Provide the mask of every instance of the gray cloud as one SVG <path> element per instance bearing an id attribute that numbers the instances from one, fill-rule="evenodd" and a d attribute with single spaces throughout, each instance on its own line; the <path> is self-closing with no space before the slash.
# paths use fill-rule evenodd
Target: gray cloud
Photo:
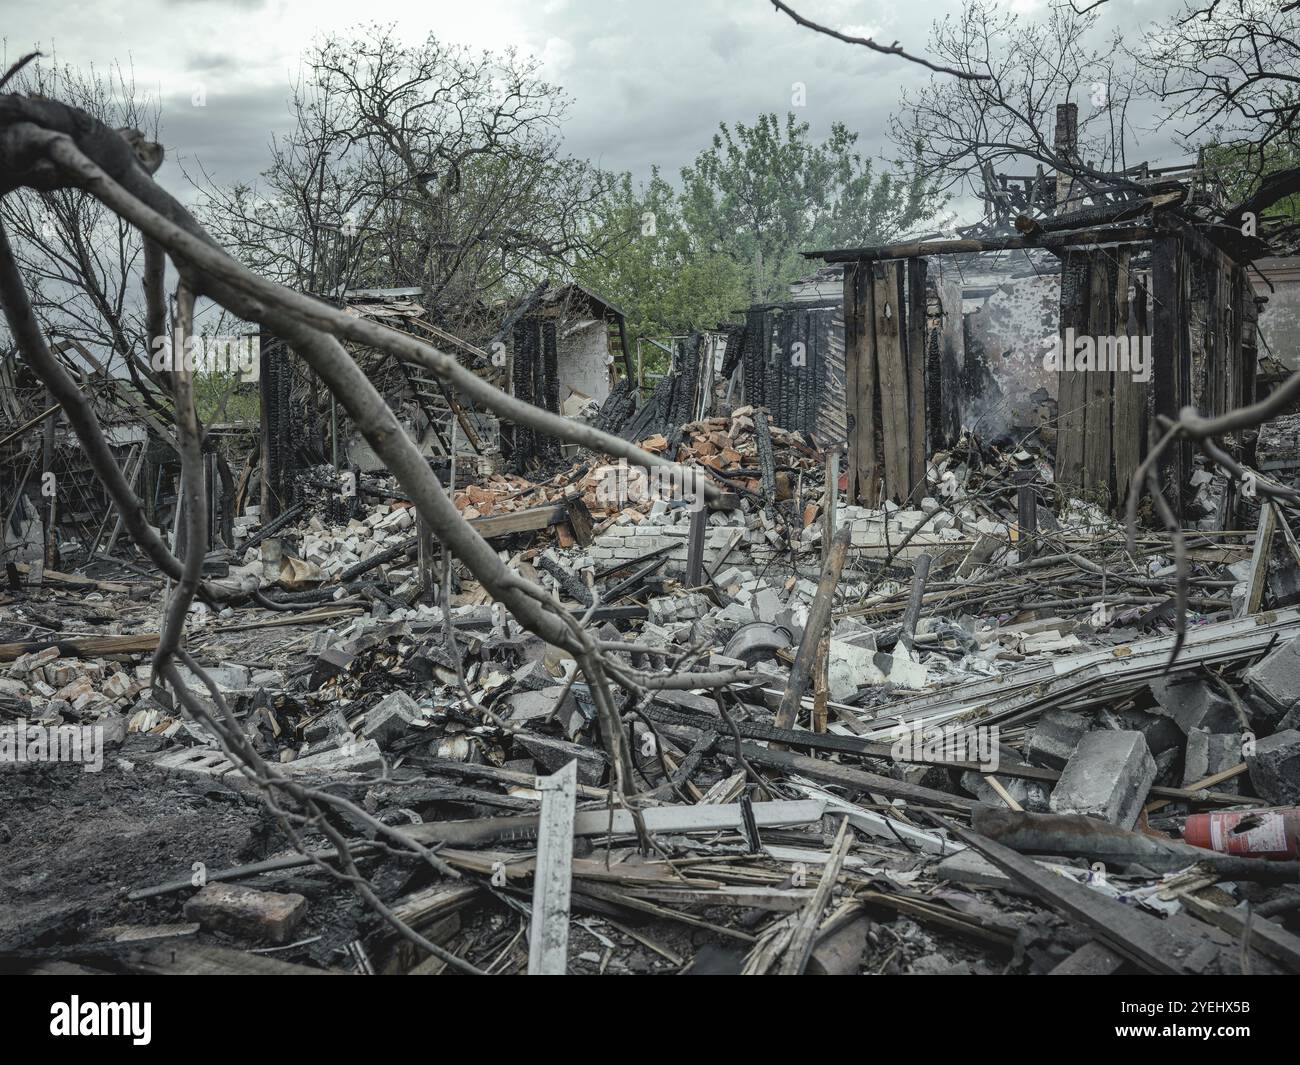
<path id="1" fill-rule="evenodd" d="M 269 0 L 165 0 L 166 6 L 181 7 L 226 7 L 238 9 L 251 10 L 259 9 L 267 6 Z"/>
<path id="2" fill-rule="evenodd" d="M 563 85 L 574 101 L 563 131 L 567 151 L 644 179 L 656 162 L 670 178 L 708 144 L 719 122 L 752 122 L 761 111 L 790 111 L 793 83 L 806 86 L 807 106 L 794 110 L 820 136 L 837 120 L 857 132 L 864 155 L 893 157 L 887 124 L 902 89 L 922 86 L 930 74 L 919 67 L 801 29 L 761 0 L 666 0 L 614 3 L 585 0 L 481 0 L 468 6 L 457 0 L 370 0 L 361 7 L 351 0 L 104 0 L 69 19 L 49 8 L 26 6 L 7 14 L 5 49 L 12 57 L 37 42 L 62 62 L 106 68 L 115 61 L 130 62 L 138 85 L 163 102 L 163 134 L 171 158 L 192 167 L 199 161 L 220 181 L 252 180 L 267 163 L 270 135 L 288 127 L 286 101 L 302 50 L 316 34 L 343 32 L 360 21 L 394 22 L 407 40 L 416 41 L 432 28 L 449 41 L 499 50 L 512 45 L 543 58 L 547 79 Z M 803 0 L 800 11 L 829 25 L 864 28 L 922 53 L 932 20 L 960 10 L 959 0 L 910 5 L 891 0 Z M 1105 25 L 1127 27 L 1131 36 L 1175 6 L 1178 0 L 1116 0 L 1104 9 Z M 1153 137 L 1142 146 L 1154 162 L 1171 163 L 1183 158 L 1167 137 Z M 1014 9 L 1041 15 L 1049 0 L 1007 0 Z M 184 178 L 167 166 L 159 177 L 184 193 Z M 207 93 L 206 107 L 191 107 L 191 95 L 199 84 Z"/>

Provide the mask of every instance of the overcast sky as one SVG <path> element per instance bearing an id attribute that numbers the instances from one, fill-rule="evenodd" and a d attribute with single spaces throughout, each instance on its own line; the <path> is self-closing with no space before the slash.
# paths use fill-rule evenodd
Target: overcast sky
<path id="1" fill-rule="evenodd" d="M 788 111 L 794 82 L 806 85 L 806 106 L 799 113 L 820 133 L 838 119 L 857 132 L 868 155 L 892 154 L 886 127 L 902 87 L 922 84 L 929 73 L 917 66 L 799 28 L 764 0 L 313 0 L 59 0 L 50 4 L 10 5 L 4 20 L 4 49 L 9 60 L 37 46 L 63 63 L 130 66 L 138 87 L 162 100 L 164 141 L 172 161 L 199 162 L 220 182 L 252 178 L 266 165 L 269 136 L 288 127 L 286 95 L 304 49 L 318 34 L 343 31 L 363 20 L 397 24 L 399 34 L 413 43 L 432 31 L 447 41 L 493 50 L 512 45 L 541 58 L 547 79 L 563 85 L 574 101 L 564 132 L 568 152 L 643 177 L 656 162 L 671 176 L 705 146 L 719 121 L 750 121 L 761 111 Z M 794 0 L 796 11 L 825 24 L 923 52 L 931 22 L 961 7 L 951 0 Z M 1141 25 L 1175 7 L 1175 0 L 1110 0 L 1103 12 L 1107 24 Z M 1050 0 L 1005 0 L 1026 18 L 1042 13 Z M 179 195 L 186 193 L 176 166 L 165 166 L 159 178 Z M 1176 162 L 1171 147 L 1159 145 L 1152 162 Z M 192 106 L 193 94 L 201 85 L 206 105 Z"/>

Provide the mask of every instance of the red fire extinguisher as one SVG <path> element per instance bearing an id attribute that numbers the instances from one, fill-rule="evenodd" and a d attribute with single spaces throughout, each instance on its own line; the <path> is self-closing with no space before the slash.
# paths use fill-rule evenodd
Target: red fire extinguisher
<path id="1" fill-rule="evenodd" d="M 1183 839 L 1187 844 L 1228 854 L 1276 859 L 1296 858 L 1300 851 L 1300 807 L 1227 811 L 1197 814 L 1188 817 L 1183 828 Z"/>

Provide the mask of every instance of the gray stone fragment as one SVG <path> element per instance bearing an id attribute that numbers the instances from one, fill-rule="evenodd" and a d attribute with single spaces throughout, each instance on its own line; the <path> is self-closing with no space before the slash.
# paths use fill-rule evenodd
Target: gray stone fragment
<path id="1" fill-rule="evenodd" d="M 1285 714 L 1278 723 L 1275 731 L 1279 732 L 1293 729 L 1300 730 L 1300 703 L 1299 703 Z"/>
<path id="2" fill-rule="evenodd" d="M 720 624 L 737 628 L 754 622 L 755 616 L 751 607 L 733 601 L 714 616 Z"/>
<path id="3" fill-rule="evenodd" d="M 1242 735 L 1229 733 L 1211 733 L 1203 729 L 1193 729 L 1187 740 L 1183 779 L 1183 787 L 1188 787 L 1219 772 L 1236 766 L 1243 760 Z M 1239 778 L 1233 778 L 1214 786 L 1214 790 L 1239 794 Z"/>
<path id="4" fill-rule="evenodd" d="M 511 680 L 515 690 L 521 692 L 538 691 L 555 685 L 556 679 L 547 669 L 542 659 L 534 659 L 526 662 L 512 673 Z M 616 632 L 615 639 L 619 638 Z"/>
<path id="5" fill-rule="evenodd" d="M 877 653 L 872 646 L 863 646 L 836 639 L 830 639 L 828 650 L 828 688 L 831 699 L 841 702 L 846 701 L 856 695 L 861 688 L 885 683 L 886 675 L 876 664 Z"/>
<path id="6" fill-rule="evenodd" d="M 396 691 L 387 696 L 368 712 L 361 731 L 364 738 L 374 740 L 382 746 L 390 743 L 404 734 L 411 725 L 422 717 L 419 705 L 404 691 Z"/>
<path id="7" fill-rule="evenodd" d="M 339 708 L 335 707 L 330 709 L 305 727 L 303 737 L 308 743 L 314 746 L 324 743 L 332 739 L 336 740 L 348 733 L 348 725 L 346 717 Z"/>
<path id="8" fill-rule="evenodd" d="M 245 667 L 236 663 L 202 667 L 205 673 L 221 691 L 239 691 L 248 689 L 250 685 L 250 671 Z M 178 672 L 190 688 L 203 687 L 203 682 L 185 666 L 176 666 Z"/>
<path id="9" fill-rule="evenodd" d="M 384 763 L 383 757 L 378 745 L 373 739 L 362 742 L 348 743 L 317 753 L 309 753 L 281 767 L 282 771 L 292 775 L 357 773 L 381 769 Z"/>
<path id="10" fill-rule="evenodd" d="M 102 729 L 102 743 L 105 748 L 120 746 L 125 740 L 127 735 L 128 720 L 124 715 L 116 713 L 108 713 L 95 722 L 95 726 Z"/>
<path id="11" fill-rule="evenodd" d="M 525 691 L 512 694 L 507 700 L 510 707 L 509 720 L 513 722 L 520 722 L 544 719 L 562 710 L 568 711 L 559 715 L 566 717 L 577 709 L 571 691 L 567 694 L 564 686 L 552 684 L 548 687 L 533 691 Z M 560 705 L 563 696 L 563 707 Z"/>
<path id="12" fill-rule="evenodd" d="M 778 618 L 785 608 L 777 592 L 773 588 L 765 587 L 757 592 L 753 601 L 754 615 L 761 621 L 771 624 L 777 623 Z"/>
<path id="13" fill-rule="evenodd" d="M 1186 738 L 1179 726 L 1170 717 L 1141 709 L 1129 708 L 1115 712 L 1113 716 L 1120 724 L 1123 729 L 1141 732 L 1146 740 L 1148 748 L 1155 758 L 1166 752 L 1173 751 L 1181 752 L 1185 745 Z"/>
<path id="14" fill-rule="evenodd" d="M 606 766 L 606 758 L 602 752 L 570 742 L 530 733 L 519 733 L 514 738 L 515 744 L 525 750 L 549 773 L 554 773 L 576 758 L 578 763 L 577 770 L 579 779 L 583 784 L 596 785 L 602 779 Z"/>
<path id="15" fill-rule="evenodd" d="M 1213 689 L 1207 680 L 1193 678 L 1161 678 L 1150 683 L 1150 690 L 1157 704 L 1152 712 L 1171 718 L 1186 735 L 1194 728 L 1203 728 L 1214 733 L 1226 733 L 1240 731 L 1241 721 L 1230 701 L 1223 695 Z"/>
<path id="16" fill-rule="evenodd" d="M 1181 771 L 1183 760 L 1183 750 L 1179 749 L 1164 750 L 1154 758 L 1157 768 L 1156 784 L 1162 786 L 1177 786 L 1181 779 Z"/>
<path id="17" fill-rule="evenodd" d="M 1256 742 L 1253 752 L 1245 757 L 1254 793 L 1272 805 L 1300 805 L 1300 731 L 1292 729 L 1277 733 Z"/>
<path id="18" fill-rule="evenodd" d="M 1296 638 L 1276 648 L 1261 660 L 1244 671 L 1243 678 L 1253 691 L 1268 708 L 1274 711 L 1273 724 L 1300 700 L 1300 638 Z"/>
<path id="19" fill-rule="evenodd" d="M 1026 756 L 1029 763 L 1034 765 L 1062 769 L 1070 759 L 1082 738 L 1090 729 L 1092 723 L 1090 719 L 1076 712 L 1060 709 L 1049 709 L 1040 716 L 1026 748 Z"/>
<path id="20" fill-rule="evenodd" d="M 263 891 L 221 883 L 209 883 L 184 904 L 184 913 L 187 919 L 198 922 L 206 929 L 258 940 L 264 939 L 279 944 L 287 943 L 306 912 L 306 899 L 300 894 Z"/>
<path id="21" fill-rule="evenodd" d="M 867 949 L 873 921 L 867 915 L 862 914 L 817 940 L 805 971 L 810 975 L 855 975 L 860 971 Z"/>
<path id="22" fill-rule="evenodd" d="M 658 705 L 681 712 L 695 714 L 714 719 L 721 719 L 716 702 L 710 695 L 683 690 L 667 689 L 653 692 L 653 702 Z"/>
<path id="23" fill-rule="evenodd" d="M 1143 736 L 1138 731 L 1091 731 L 1084 736 L 1065 767 L 1051 795 L 1050 808 L 1053 813 L 1086 815 L 1128 828 L 1133 827 L 1156 774 L 1156 767 Z"/>

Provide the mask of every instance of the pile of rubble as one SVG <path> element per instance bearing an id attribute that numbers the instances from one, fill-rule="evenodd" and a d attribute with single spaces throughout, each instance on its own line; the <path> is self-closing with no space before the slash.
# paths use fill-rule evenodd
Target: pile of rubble
<path id="1" fill-rule="evenodd" d="M 66 721 L 99 721 L 127 709 L 147 686 L 138 675 L 148 667 L 130 671 L 104 661 L 61 657 L 57 647 L 47 647 L 41 650 L 22 655 L 9 665 L 6 676 L 0 678 L 0 692 L 10 699 L 22 703 L 35 721 L 52 720 L 60 724 Z"/>
<path id="2" fill-rule="evenodd" d="M 908 506 L 846 507 L 811 441 L 768 425 L 763 411 L 741 410 L 641 444 L 703 470 L 724 493 L 721 507 L 608 481 L 617 464 L 590 454 L 540 484 L 497 473 L 457 488 L 455 503 L 519 573 L 549 586 L 627 670 L 661 679 L 618 703 L 634 754 L 634 810 L 617 798 L 594 697 L 573 660 L 524 630 L 456 564 L 443 591 L 440 565 L 421 575 L 414 509 L 385 481 L 270 526 L 244 517 L 239 548 L 209 565 L 255 588 L 262 601 L 191 612 L 189 646 L 260 757 L 297 781 L 347 799 L 334 824 L 389 910 L 447 956 L 418 950 L 329 874 L 338 852 L 308 829 L 312 858 L 284 848 L 252 780 L 213 734 L 152 685 L 148 661 L 161 597 L 103 593 L 117 614 L 97 643 L 42 622 L 79 593 L 53 583 L 12 590 L 0 606 L 9 676 L 0 679 L 0 730 L 104 726 L 108 755 L 99 773 L 6 758 L 0 776 L 9 822 L 6 850 L 58 825 L 20 783 L 23 773 L 47 772 L 112 833 L 117 801 L 183 803 L 215 850 L 196 851 L 196 834 L 120 843 L 141 861 L 118 868 L 109 854 L 47 855 L 77 904 L 34 921 L 0 924 L 0 949 L 34 972 L 56 963 L 117 972 L 202 964 L 227 971 L 439 972 L 462 966 L 488 972 L 1300 972 L 1300 610 L 1277 579 L 1278 559 L 1240 534 L 1189 539 L 1189 616 L 1180 635 L 1173 546 L 1166 535 L 1143 531 L 1130 554 L 1122 529 L 1095 504 L 1062 498 L 1032 446 L 995 448 L 972 439 L 930 461 L 928 496 Z M 49 868 L 0 859 L 0 880 L 18 910 L 48 904 Z M 376 824 L 433 849 L 449 875 L 381 840 Z M 691 680 L 729 670 L 742 678 L 720 690 Z M 187 671 L 191 689 L 215 717 L 217 698 Z M 566 935 L 532 936 L 541 923 Z"/>

